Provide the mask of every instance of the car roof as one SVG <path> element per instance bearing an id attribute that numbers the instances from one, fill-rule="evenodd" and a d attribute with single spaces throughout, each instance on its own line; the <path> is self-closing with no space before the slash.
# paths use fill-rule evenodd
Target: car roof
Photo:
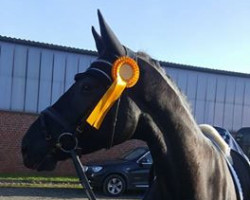
<path id="1" fill-rule="evenodd" d="M 240 128 L 237 132 L 237 134 L 241 134 L 239 133 L 244 134 L 248 134 L 246 135 L 250 134 L 250 127 L 244 127 Z"/>

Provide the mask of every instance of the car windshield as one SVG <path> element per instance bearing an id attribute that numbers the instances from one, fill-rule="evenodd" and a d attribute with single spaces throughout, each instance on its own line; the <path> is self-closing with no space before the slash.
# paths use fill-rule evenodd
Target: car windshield
<path id="1" fill-rule="evenodd" d="M 246 134 L 244 135 L 250 134 L 250 127 L 245 127 L 240 129 L 236 132 L 239 134 Z"/>
<path id="2" fill-rule="evenodd" d="M 132 160 L 136 159 L 140 156 L 144 154 L 146 151 L 147 153 L 147 149 L 143 148 L 138 148 L 136 149 L 132 151 L 131 151 L 124 156 L 123 159 L 128 160 Z"/>
<path id="3" fill-rule="evenodd" d="M 221 135 L 225 135 L 229 133 L 229 131 L 225 129 L 218 127 L 214 127 L 220 134 Z"/>

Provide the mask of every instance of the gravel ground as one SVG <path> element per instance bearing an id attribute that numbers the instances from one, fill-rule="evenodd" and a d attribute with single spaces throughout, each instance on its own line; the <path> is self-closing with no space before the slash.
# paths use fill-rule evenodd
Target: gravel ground
<path id="1" fill-rule="evenodd" d="M 80 189 L 51 189 L 31 188 L 0 188 L 0 200 L 63 200 L 67 199 L 74 200 L 88 200 L 88 199 L 84 191 Z M 142 199 L 143 193 L 131 193 L 125 194 L 125 195 L 118 198 L 109 198 L 99 193 L 95 193 L 98 200 L 106 200 L 110 199 L 115 200 L 137 200 Z"/>

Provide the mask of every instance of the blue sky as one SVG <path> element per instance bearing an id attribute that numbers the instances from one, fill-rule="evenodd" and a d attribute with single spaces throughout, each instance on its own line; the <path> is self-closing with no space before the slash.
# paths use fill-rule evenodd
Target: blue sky
<path id="1" fill-rule="evenodd" d="M 171 62 L 203 67 L 231 71 L 250 73 L 250 0 L 192 0 L 128 0 L 124 1 L 112 0 L 44 0 L 39 1 L 33 0 L 0 0 L 0 35 L 49 43 L 73 47 L 90 50 L 95 50 L 95 44 L 91 32 L 92 24 L 99 31 L 97 16 L 97 9 L 99 8 L 107 21 L 114 31 L 122 43 L 135 51 L 141 50 L 146 52 L 156 59 Z"/>

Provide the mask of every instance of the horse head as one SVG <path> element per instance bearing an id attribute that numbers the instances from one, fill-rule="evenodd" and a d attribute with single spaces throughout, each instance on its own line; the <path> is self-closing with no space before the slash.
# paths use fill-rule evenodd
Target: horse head
<path id="1" fill-rule="evenodd" d="M 135 103 L 128 97 L 126 89 L 123 94 L 114 104 L 107 113 L 99 129 L 94 128 L 85 121 L 98 102 L 108 89 L 113 82 L 111 72 L 111 68 L 115 60 L 120 57 L 135 54 L 121 44 L 103 18 L 100 12 L 98 11 L 101 35 L 98 34 L 92 26 L 92 32 L 95 40 L 99 55 L 98 59 L 92 63 L 86 72 L 80 73 L 75 76 L 75 82 L 58 100 L 55 104 L 41 112 L 40 116 L 37 119 L 29 128 L 22 141 L 22 152 L 24 163 L 28 168 L 40 170 L 53 170 L 58 160 L 66 160 L 70 155 L 58 148 L 60 136 L 66 133 L 74 133 L 81 129 L 78 133 L 78 142 L 77 147 L 79 150 L 80 154 L 86 154 L 104 148 L 108 148 L 114 144 L 118 144 L 126 140 L 132 136 L 136 128 L 139 114 L 139 110 Z M 69 137 L 65 137 L 64 146 L 71 146 L 75 142 Z M 113 121 L 116 121 L 115 126 Z"/>

